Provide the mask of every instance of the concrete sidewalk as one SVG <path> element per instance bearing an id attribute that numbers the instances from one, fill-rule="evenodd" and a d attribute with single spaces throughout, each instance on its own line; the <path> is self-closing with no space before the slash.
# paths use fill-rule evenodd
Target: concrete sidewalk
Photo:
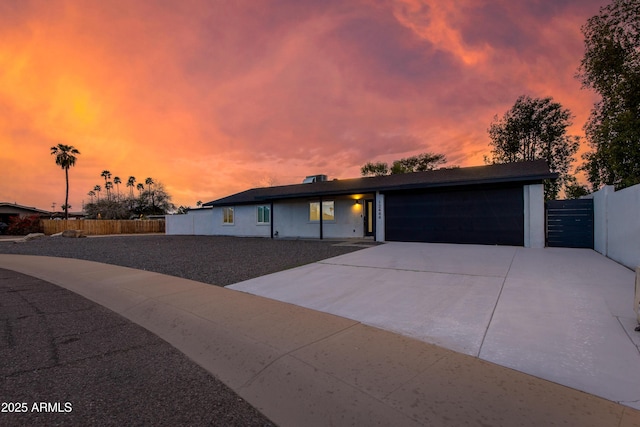
<path id="1" fill-rule="evenodd" d="M 640 412 L 625 406 L 482 360 L 340 317 L 252 295 L 155 273 L 73 259 L 13 255 L 0 255 L 0 267 L 24 273 L 69 289 L 118 313 L 150 330 L 171 344 L 225 383 L 279 425 L 463 425 L 542 425 L 559 424 L 589 426 L 640 426 Z"/>

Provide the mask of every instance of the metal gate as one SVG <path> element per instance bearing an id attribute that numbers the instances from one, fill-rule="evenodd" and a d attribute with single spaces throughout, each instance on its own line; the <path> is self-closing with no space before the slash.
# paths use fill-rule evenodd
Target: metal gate
<path id="1" fill-rule="evenodd" d="M 546 202 L 546 232 L 547 246 L 552 247 L 589 248 L 593 249 L 594 245 L 594 211 L 592 199 L 573 199 L 571 200 L 556 200 Z"/>

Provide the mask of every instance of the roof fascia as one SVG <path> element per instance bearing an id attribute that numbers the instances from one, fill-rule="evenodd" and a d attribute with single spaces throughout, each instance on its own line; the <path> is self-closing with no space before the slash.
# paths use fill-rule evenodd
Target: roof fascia
<path id="1" fill-rule="evenodd" d="M 340 196 L 353 194 L 400 191 L 406 190 L 451 187 L 470 186 L 509 183 L 518 183 L 523 185 L 532 184 L 541 184 L 544 180 L 551 179 L 558 179 L 559 173 L 544 173 L 540 174 L 494 178 L 453 181 L 446 181 L 434 183 L 414 183 L 390 185 L 371 185 L 360 187 L 356 185 L 347 189 L 319 191 L 308 191 L 299 193 L 258 196 L 251 200 L 246 200 L 238 202 L 231 201 L 225 202 L 209 202 L 202 205 L 203 207 L 208 206 L 215 207 L 248 205 L 252 205 L 279 200 L 292 199 L 315 198 L 329 196 Z M 298 184 L 306 186 L 310 184 Z"/>
<path id="2" fill-rule="evenodd" d="M 518 183 L 523 185 L 530 184 L 540 184 L 546 179 L 557 179 L 558 173 L 545 174 L 516 177 L 494 178 L 479 180 L 451 181 L 427 184 L 423 183 L 404 184 L 385 186 L 375 186 L 359 188 L 351 188 L 343 190 L 307 192 L 287 195 L 273 195 L 261 197 L 256 197 L 254 201 L 239 203 L 225 203 L 225 205 L 255 204 L 266 201 L 271 201 L 287 199 L 308 198 L 312 198 L 330 196 L 337 196 L 353 194 L 397 191 L 417 189 L 469 186 L 508 183 Z M 223 206 L 222 203 L 216 206 Z"/>
<path id="3" fill-rule="evenodd" d="M 416 189 L 427 189 L 432 188 L 455 187 L 485 185 L 511 183 L 516 183 L 524 185 L 531 184 L 540 184 L 547 179 L 558 179 L 558 174 L 554 173 L 552 174 L 547 174 L 534 176 L 499 178 L 492 178 L 479 180 L 453 181 L 433 183 L 426 185 L 418 183 L 412 184 L 407 184 L 395 186 L 390 186 L 385 188 L 381 188 L 377 191 L 383 192 L 398 191 Z"/>

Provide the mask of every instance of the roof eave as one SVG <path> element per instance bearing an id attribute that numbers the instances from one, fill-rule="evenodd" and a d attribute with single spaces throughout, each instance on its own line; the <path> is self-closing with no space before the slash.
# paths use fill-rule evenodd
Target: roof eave
<path id="1" fill-rule="evenodd" d="M 231 201 L 213 201 L 202 205 L 204 206 L 218 207 L 231 206 L 248 205 L 279 200 L 311 198 L 338 196 L 366 193 L 401 191 L 406 190 L 468 186 L 499 184 L 508 182 L 512 182 L 522 184 L 537 184 L 549 179 L 558 179 L 558 173 L 545 173 L 526 176 L 493 178 L 474 180 L 447 181 L 432 183 L 420 183 L 380 186 L 369 186 L 358 188 L 357 187 L 341 190 L 315 191 L 310 191 L 299 193 L 280 195 L 267 195 L 260 197 L 255 197 L 251 200 Z"/>
<path id="2" fill-rule="evenodd" d="M 377 191 L 386 192 L 419 189 L 454 187 L 485 185 L 508 183 L 529 184 L 536 184 L 541 183 L 545 180 L 550 179 L 558 179 L 558 174 L 556 173 L 516 177 L 490 178 L 478 180 L 451 181 L 432 183 L 425 185 L 422 183 L 406 184 L 394 186 L 382 187 Z"/>

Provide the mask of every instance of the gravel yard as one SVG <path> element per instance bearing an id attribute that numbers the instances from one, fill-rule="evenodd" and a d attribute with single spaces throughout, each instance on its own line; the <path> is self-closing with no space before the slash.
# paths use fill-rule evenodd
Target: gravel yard
<path id="1" fill-rule="evenodd" d="M 220 286 L 224 286 L 268 274 L 299 266 L 362 249 L 357 246 L 337 246 L 340 241 L 318 240 L 296 240 L 210 236 L 136 235 L 138 236 L 115 236 L 80 238 L 49 237 L 18 243 L 0 240 L 0 253 L 52 256 L 89 260 L 161 273 L 180 277 Z"/>

